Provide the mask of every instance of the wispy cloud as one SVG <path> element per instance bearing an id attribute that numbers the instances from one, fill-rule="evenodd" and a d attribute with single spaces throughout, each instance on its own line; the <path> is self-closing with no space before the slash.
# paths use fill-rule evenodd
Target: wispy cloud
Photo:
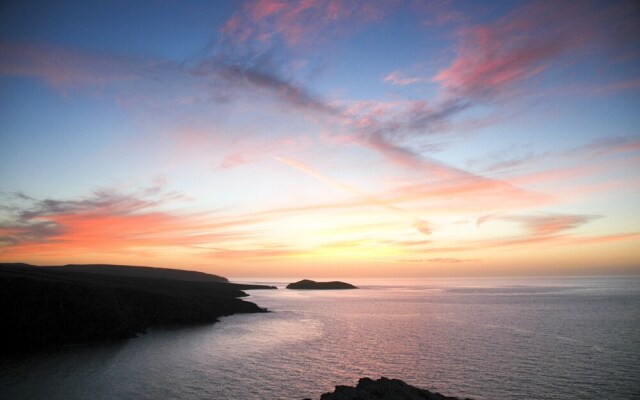
<path id="1" fill-rule="evenodd" d="M 603 138 L 569 148 L 535 153 L 527 147 L 511 146 L 488 155 L 483 159 L 476 159 L 469 163 L 475 169 L 499 175 L 505 180 L 519 187 L 545 186 L 559 197 L 572 198 L 592 196 L 600 192 L 610 192 L 617 185 L 631 190 L 638 187 L 636 182 L 624 172 L 636 168 L 638 155 L 640 155 L 640 146 L 636 137 L 622 137 Z M 615 182 L 606 176 L 615 173 L 619 176 Z M 584 180 L 589 180 L 590 184 L 585 184 Z"/>
<path id="2" fill-rule="evenodd" d="M 394 260 L 394 262 L 401 263 L 426 263 L 447 264 L 472 263 L 476 263 L 482 260 L 477 258 L 471 259 L 465 259 L 450 257 L 438 257 L 436 258 L 431 258 L 421 259 L 423 258 L 415 259 L 400 259 Z"/>
<path id="3" fill-rule="evenodd" d="M 8 75 L 30 76 L 42 79 L 50 85 L 60 88 L 75 88 L 91 86 L 102 86 L 125 82 L 129 82 L 142 78 L 161 79 L 164 74 L 177 70 L 178 66 L 174 63 L 164 59 L 135 57 L 126 55 L 110 54 L 82 51 L 69 47 L 40 43 L 18 43 L 2 42 L 0 46 L 0 73 Z"/>
<path id="4" fill-rule="evenodd" d="M 470 249 L 486 249 L 490 248 L 510 250 L 516 250 L 527 249 L 531 251 L 542 248 L 579 246 L 585 244 L 600 244 L 620 241 L 633 240 L 640 238 L 640 233 L 634 232 L 628 233 L 593 235 L 571 235 L 567 234 L 561 235 L 535 236 L 526 236 L 513 238 L 482 241 L 475 243 L 475 247 L 471 245 Z"/>
<path id="5" fill-rule="evenodd" d="M 476 225 L 479 227 L 489 221 L 495 220 L 513 222 L 520 224 L 531 236 L 538 237 L 551 236 L 567 230 L 573 230 L 591 221 L 601 218 L 603 216 L 595 215 L 581 215 L 559 214 L 523 215 L 511 215 L 491 214 L 478 218 Z"/>
<path id="6" fill-rule="evenodd" d="M 595 3 L 574 3 L 570 5 L 539 1 L 519 7 L 497 21 L 462 28 L 459 33 L 460 43 L 457 56 L 449 66 L 436 74 L 433 79 L 455 94 L 478 100 L 486 100 L 501 94 L 519 84 L 559 64 L 560 57 L 574 51 L 572 60 L 564 59 L 564 65 L 580 60 L 577 50 L 597 51 L 603 42 L 612 40 L 620 44 L 628 42 L 630 37 L 637 36 L 638 32 L 632 5 L 615 3 L 603 6 Z"/>
<path id="7" fill-rule="evenodd" d="M 194 130 L 176 128 L 188 158 L 205 158 L 207 167 L 226 179 L 236 173 L 233 167 L 274 160 L 307 176 L 331 194 L 310 199 L 292 192 L 278 193 L 278 208 L 264 209 L 250 198 L 229 212 L 211 210 L 189 211 L 181 194 L 165 192 L 163 184 L 132 192 L 105 188 L 78 199 L 37 199 L 18 193 L 0 207 L 0 256 L 6 259 L 26 254 L 150 254 L 168 249 L 231 261 L 258 261 L 291 258 L 380 252 L 390 262 L 451 264 L 478 261 L 477 252 L 496 249 L 516 250 L 638 239 L 636 232 L 588 235 L 589 224 L 602 216 L 536 212 L 541 208 L 558 204 L 567 198 L 633 182 L 625 187 L 638 188 L 638 179 L 631 173 L 640 163 L 638 137 L 613 137 L 579 147 L 553 151 L 520 144 L 473 159 L 463 168 L 464 160 L 444 162 L 442 147 L 466 138 L 461 135 L 511 118 L 509 101 L 533 88 L 541 95 L 554 97 L 558 91 L 593 94 L 637 89 L 640 83 L 632 77 L 604 84 L 556 86 L 534 85 L 589 58 L 591 52 L 627 53 L 637 45 L 638 29 L 626 3 L 577 3 L 564 6 L 542 1 L 520 5 L 496 19 L 493 14 L 477 18 L 462 14 L 448 2 L 300 0 L 259 0 L 240 3 L 219 32 L 201 52 L 184 61 L 96 52 L 42 43 L 0 43 L 0 74 L 33 77 L 57 89 L 113 89 L 119 104 L 136 108 L 145 120 L 185 114 Z M 434 58 L 425 73 L 427 63 L 376 74 L 380 88 L 394 92 L 376 100 L 348 98 L 324 85 L 312 85 L 331 66 L 329 60 L 337 38 L 386 19 L 400 5 L 422 12 L 424 26 L 457 30 L 453 59 Z M 381 166 L 371 174 L 377 188 L 345 183 L 338 171 L 323 171 L 314 161 L 332 152 L 351 152 Z M 438 92 L 431 98 L 403 97 L 402 92 L 418 93 L 427 86 L 402 87 L 427 83 Z M 495 224 L 516 235 L 475 239 L 475 234 L 485 233 Z M 614 180 L 603 182 L 585 179 L 614 170 L 626 170 Z M 256 185 L 252 177 L 237 186 L 254 194 Z M 459 241 L 448 237 L 449 230 L 463 233 Z M 451 220 L 477 221 L 462 227 Z M 603 64 L 615 57 L 599 57 Z M 310 159 L 296 153 L 303 148 Z M 342 192 L 338 197 L 326 186 Z M 294 231 L 309 234 L 300 239 Z M 215 142 L 202 139 L 216 135 Z"/>
<path id="8" fill-rule="evenodd" d="M 234 91 L 240 86 L 265 90 L 280 98 L 284 103 L 294 107 L 332 115 L 339 113 L 332 105 L 316 96 L 306 87 L 305 82 L 320 69 L 321 59 L 318 49 L 319 44 L 328 45 L 338 36 L 352 32 L 367 24 L 378 21 L 395 7 L 394 2 L 375 2 L 358 0 L 347 2 L 332 0 L 308 0 L 293 2 L 282 0 L 251 0 L 243 3 L 222 27 L 218 41 L 209 53 L 192 62 L 191 71 L 198 75 L 215 75 L 227 82 L 227 89 Z M 309 49 L 314 49 L 314 56 L 309 56 Z"/>
<path id="9" fill-rule="evenodd" d="M 304 87 L 296 83 L 291 79 L 286 79 L 267 54 L 254 59 L 249 63 L 244 60 L 233 62 L 220 55 L 216 55 L 209 59 L 202 60 L 190 68 L 190 72 L 199 77 L 213 76 L 218 79 L 217 83 L 220 87 L 225 88 L 232 94 L 238 90 L 248 90 L 259 89 L 277 97 L 284 103 L 299 109 L 307 109 L 315 112 L 332 114 L 334 110 L 330 105 L 318 99 Z"/>
<path id="10" fill-rule="evenodd" d="M 411 10 L 421 16 L 422 24 L 427 27 L 436 26 L 440 26 L 452 24 L 458 24 L 466 22 L 469 17 L 456 8 L 455 2 L 450 0 L 440 0 L 436 1 L 430 0 L 422 1 L 411 1 Z"/>
<path id="11" fill-rule="evenodd" d="M 275 157 L 276 160 L 297 170 L 325 184 L 350 193 L 361 199 L 368 204 L 384 208 L 400 215 L 405 218 L 409 218 L 413 220 L 412 225 L 414 228 L 423 234 L 428 235 L 432 234 L 432 227 L 428 222 L 399 207 L 394 204 L 362 191 L 350 185 L 332 179 L 322 174 L 308 166 L 297 161 L 281 157 Z"/>
<path id="12" fill-rule="evenodd" d="M 179 193 L 167 192 L 158 187 L 151 187 L 131 193 L 125 193 L 112 189 L 97 190 L 91 195 L 78 200 L 38 199 L 13 195 L 15 202 L 11 207 L 4 207 L 0 229 L 0 253 L 4 258 L 28 254 L 60 254 L 72 257 L 90 251 L 96 254 L 128 253 L 175 247 L 187 248 L 197 244 L 233 242 L 251 237 L 251 233 L 236 228 L 261 222 L 256 218 L 246 219 L 222 218 L 215 213 L 187 213 L 169 210 L 169 205 L 186 201 L 185 197 Z"/>
<path id="13" fill-rule="evenodd" d="M 420 83 L 428 83 L 431 81 L 428 79 L 423 77 L 407 76 L 399 70 L 396 70 L 389 73 L 383 77 L 383 82 L 398 86 L 405 86 Z"/>
<path id="14" fill-rule="evenodd" d="M 394 6 L 394 2 L 389 2 L 356 0 L 347 2 L 335 0 L 307 0 L 294 2 L 283 0 L 252 0 L 244 3 L 240 10 L 229 19 L 222 29 L 225 39 L 236 45 L 249 41 L 258 43 L 269 44 L 279 40 L 289 46 L 312 45 L 324 40 L 331 36 L 353 29 L 354 25 L 378 21 Z"/>
<path id="15" fill-rule="evenodd" d="M 385 197 L 400 204 L 423 204 L 433 211 L 449 213 L 484 212 L 502 210 L 520 210 L 553 204 L 556 200 L 552 195 L 521 189 L 505 181 L 470 175 L 468 176 L 461 176 L 449 180 L 431 181 L 398 186 L 389 190 Z M 504 199 L 510 199 L 506 203 Z"/>
<path id="16" fill-rule="evenodd" d="M 638 240 L 640 236 L 640 232 L 627 232 L 625 233 L 604 234 L 596 235 L 563 233 L 565 234 L 535 235 L 528 234 L 513 236 L 478 240 L 452 241 L 437 241 L 414 246 L 407 249 L 407 254 L 416 255 L 428 254 L 457 255 L 474 255 L 489 252 L 492 258 L 497 258 L 495 251 L 506 252 L 512 251 L 527 252 L 535 259 L 536 251 L 553 248 L 570 248 L 587 244 L 597 245 L 618 242 Z M 413 262 L 425 262 L 430 260 L 445 259 L 450 257 L 428 258 L 412 258 Z M 471 258 L 472 262 L 481 260 Z M 584 248 L 580 251 L 586 252 Z"/>
<path id="17" fill-rule="evenodd" d="M 431 170 L 446 173 L 447 168 L 438 168 L 435 162 L 430 163 L 423 154 L 437 148 L 437 139 L 441 137 L 451 129 L 453 119 L 469 108 L 472 104 L 462 99 L 452 99 L 434 104 L 425 100 L 405 100 L 390 102 L 358 102 L 343 107 L 342 118 L 342 123 L 351 130 L 351 135 L 347 142 L 365 146 L 379 153 L 391 162 L 401 166 L 414 168 L 428 164 Z"/>

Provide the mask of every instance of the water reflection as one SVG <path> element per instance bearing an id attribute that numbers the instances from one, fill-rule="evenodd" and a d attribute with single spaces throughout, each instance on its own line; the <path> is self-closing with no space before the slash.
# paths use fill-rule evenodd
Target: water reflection
<path id="1" fill-rule="evenodd" d="M 360 376 L 388 376 L 453 395 L 464 395 L 479 398 L 632 398 L 638 395 L 640 355 L 640 280 L 609 278 L 475 279 L 408 281 L 353 281 L 364 289 L 351 291 L 304 292 L 287 290 L 251 292 L 250 300 L 275 311 L 268 314 L 238 315 L 226 318 L 219 324 L 168 330 L 155 330 L 137 339 L 124 342 L 61 350 L 27 358 L 3 360 L 0 365 L 2 393 L 8 398 L 33 399 L 68 399 L 245 398 L 249 399 L 317 397 L 337 384 L 353 384 Z M 284 287 L 285 280 L 275 283 Z"/>

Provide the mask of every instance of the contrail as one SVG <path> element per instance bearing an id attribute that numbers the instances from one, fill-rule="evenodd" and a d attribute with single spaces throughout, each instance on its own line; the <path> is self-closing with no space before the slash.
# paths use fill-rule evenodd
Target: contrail
<path id="1" fill-rule="evenodd" d="M 287 165 L 329 186 L 352 193 L 372 205 L 376 205 L 398 213 L 412 220 L 412 226 L 423 234 L 430 235 L 432 231 L 429 223 L 413 215 L 405 210 L 394 205 L 379 199 L 352 186 L 335 180 L 324 175 L 306 165 L 294 160 L 278 156 L 272 158 L 281 163 Z"/>

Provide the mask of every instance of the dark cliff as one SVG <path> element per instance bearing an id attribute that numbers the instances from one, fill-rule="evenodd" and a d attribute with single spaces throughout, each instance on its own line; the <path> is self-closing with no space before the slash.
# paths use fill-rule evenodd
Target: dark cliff
<path id="1" fill-rule="evenodd" d="M 62 345 L 131 338 L 153 326 L 191 324 L 216 322 L 220 317 L 238 313 L 251 313 L 267 311 L 252 303 L 238 299 L 247 295 L 242 289 L 270 288 L 256 285 L 237 285 L 216 280 L 202 280 L 198 281 L 134 276 L 126 273 L 122 275 L 79 272 L 75 269 L 31 266 L 24 264 L 0 264 L 0 333 L 3 338 L 0 353 L 20 352 Z M 121 270 L 128 267 L 117 266 Z"/>

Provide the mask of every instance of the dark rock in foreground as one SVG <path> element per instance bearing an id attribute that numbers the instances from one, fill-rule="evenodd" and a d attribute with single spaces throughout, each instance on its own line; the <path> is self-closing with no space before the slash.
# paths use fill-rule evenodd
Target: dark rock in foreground
<path id="1" fill-rule="evenodd" d="M 247 295 L 242 289 L 266 289 L 271 287 L 255 285 L 237 285 L 210 278 L 196 274 L 201 280 L 167 279 L 166 270 L 154 275 L 153 268 L 144 268 L 145 277 L 139 277 L 140 270 L 127 271 L 127 267 L 108 268 L 108 274 L 97 273 L 95 269 L 86 273 L 80 268 L 40 267 L 23 264 L 0 264 L 0 335 L 3 339 L 0 348 L 0 354 L 42 349 L 56 346 L 131 338 L 151 327 L 207 323 L 216 322 L 219 317 L 240 313 L 266 312 L 256 304 L 238 299 Z M 187 278 L 189 274 L 170 274 Z"/>
<path id="2" fill-rule="evenodd" d="M 345 289 L 357 289 L 357 287 L 348 283 L 338 281 L 324 282 L 318 282 L 311 280 L 305 279 L 300 281 L 290 284 L 285 287 L 288 289 L 293 289 L 316 290 L 322 290 Z"/>
<path id="3" fill-rule="evenodd" d="M 356 387 L 344 386 L 337 386 L 334 392 L 326 393 L 321 396 L 320 400 L 460 400 L 459 398 L 446 396 L 433 392 L 411 386 L 400 380 L 382 377 L 375 381 L 369 378 L 361 378 Z"/>

